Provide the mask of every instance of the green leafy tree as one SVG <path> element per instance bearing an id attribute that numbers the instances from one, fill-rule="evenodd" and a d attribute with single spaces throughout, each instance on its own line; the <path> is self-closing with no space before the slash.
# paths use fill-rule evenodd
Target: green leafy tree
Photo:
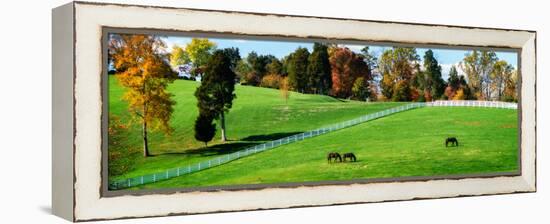
<path id="1" fill-rule="evenodd" d="M 193 38 L 190 43 L 186 44 L 185 50 L 189 58 L 193 65 L 192 74 L 197 75 L 203 73 L 204 67 L 208 61 L 212 53 L 216 48 L 216 44 L 208 39 L 204 38 Z"/>
<path id="2" fill-rule="evenodd" d="M 331 70 L 328 51 L 328 47 L 326 45 L 319 43 L 314 43 L 313 47 L 313 51 L 310 55 L 308 59 L 307 74 L 308 81 L 307 86 L 307 92 L 317 93 L 320 94 L 327 95 L 332 86 L 331 74 Z"/>
<path id="3" fill-rule="evenodd" d="M 480 100 L 482 99 L 486 100 L 490 98 L 490 81 L 491 81 L 489 76 L 492 71 L 493 65 L 498 59 L 494 51 L 489 51 L 481 50 L 483 51 L 474 50 L 470 53 L 468 53 L 460 64 L 461 69 L 464 71 L 468 78 L 468 82 L 469 86 L 476 98 Z"/>
<path id="4" fill-rule="evenodd" d="M 274 75 L 278 75 L 282 74 L 282 64 L 278 59 L 274 58 L 270 63 L 266 65 L 266 68 L 267 74 Z"/>
<path id="5" fill-rule="evenodd" d="M 505 84 L 503 96 L 503 100 L 506 101 L 517 102 L 518 100 L 518 91 L 517 93 L 518 87 L 518 71 L 514 69 L 511 73 L 509 77 L 505 80 Z"/>
<path id="6" fill-rule="evenodd" d="M 309 53 L 308 48 L 299 47 L 291 54 L 289 58 L 288 71 L 289 85 L 293 90 L 304 93 L 306 89 L 308 81 L 307 72 Z"/>
<path id="7" fill-rule="evenodd" d="M 401 80 L 397 82 L 393 88 L 393 94 L 391 100 L 394 101 L 409 101 L 413 100 L 413 91 L 411 91 L 410 82 L 409 80 Z"/>
<path id="8" fill-rule="evenodd" d="M 378 68 L 382 75 L 382 79 L 380 85 L 382 89 L 382 94 L 388 99 L 398 100 L 407 99 L 411 99 L 411 93 L 404 93 L 403 90 L 411 90 L 410 86 L 406 87 L 402 85 L 410 85 L 413 78 L 419 72 L 419 63 L 418 65 L 419 58 L 415 48 L 393 47 L 395 48 L 384 51 L 379 61 Z M 394 97 L 394 90 L 400 90 L 400 96 Z"/>
<path id="9" fill-rule="evenodd" d="M 208 147 L 208 142 L 212 140 L 215 135 L 216 130 L 216 126 L 213 122 L 213 118 L 207 115 L 201 114 L 199 114 L 199 115 L 195 121 L 195 123 L 194 127 L 195 133 L 194 135 L 196 140 L 203 142 L 204 142 L 205 146 Z"/>
<path id="10" fill-rule="evenodd" d="M 255 52 L 253 51 L 248 54 L 247 58 L 247 62 L 250 66 L 253 72 L 257 75 L 259 80 L 260 80 L 264 77 L 263 76 L 267 74 L 267 65 L 277 58 L 272 55 L 259 55 Z"/>
<path id="11" fill-rule="evenodd" d="M 358 77 L 354 82 L 352 89 L 352 99 L 363 101 L 367 101 L 366 100 L 370 95 L 369 83 L 368 83 L 364 77 Z"/>
<path id="12" fill-rule="evenodd" d="M 240 53 L 238 48 L 232 47 L 230 48 L 226 48 L 222 49 L 223 53 L 229 58 L 231 66 L 231 68 L 235 73 L 238 64 L 241 59 Z"/>
<path id="13" fill-rule="evenodd" d="M 178 76 L 171 69 L 167 59 L 162 52 L 165 47 L 165 43 L 157 36 L 145 35 L 121 35 L 120 38 L 112 39 L 109 45 L 109 49 L 112 53 L 115 68 L 118 71 L 117 78 L 120 84 L 125 87 L 126 91 L 122 98 L 128 103 L 129 111 L 133 119 L 138 121 L 142 125 L 143 147 L 143 156 L 147 158 L 150 154 L 148 144 L 148 131 L 159 130 L 166 134 L 170 134 L 172 130 L 169 122 L 176 102 L 172 99 L 173 95 L 167 91 L 168 84 L 172 82 Z"/>
<path id="14" fill-rule="evenodd" d="M 241 81 L 239 82 L 245 85 L 257 85 L 259 81 L 258 79 L 254 79 L 250 80 L 247 79 L 249 74 L 252 73 L 252 69 L 250 65 L 248 64 L 246 60 L 242 59 L 238 61 L 235 70 L 235 72 L 237 76 L 237 80 Z M 252 82 L 254 83 L 249 83 Z"/>
<path id="15" fill-rule="evenodd" d="M 490 87 L 491 89 L 491 93 L 494 93 L 496 99 L 499 100 L 504 100 L 504 92 L 506 85 L 507 80 L 509 80 L 512 76 L 514 69 L 510 64 L 503 60 L 498 60 L 493 66 L 493 67 L 492 71 L 490 75 L 491 83 Z"/>
<path id="16" fill-rule="evenodd" d="M 236 74 L 231 69 L 231 59 L 221 50 L 216 50 L 206 65 L 205 73 L 200 85 L 195 92 L 198 102 L 199 114 L 206 116 L 215 118 L 220 120 L 221 136 L 221 141 L 226 141 L 227 139 L 226 135 L 225 114 L 228 113 L 233 101 L 237 97 L 234 93 Z"/>
<path id="17" fill-rule="evenodd" d="M 189 56 L 185 50 L 177 45 L 174 45 L 172 49 L 172 51 L 170 55 L 170 65 L 174 68 L 179 67 L 177 66 L 184 65 L 190 63 L 190 59 Z"/>

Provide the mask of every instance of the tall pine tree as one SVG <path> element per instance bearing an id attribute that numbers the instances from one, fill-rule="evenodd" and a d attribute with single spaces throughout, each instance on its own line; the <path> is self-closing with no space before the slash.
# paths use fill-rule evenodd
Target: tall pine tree
<path id="1" fill-rule="evenodd" d="M 314 43 L 313 47 L 313 51 L 310 55 L 308 59 L 307 73 L 308 81 L 307 86 L 308 92 L 320 94 L 327 95 L 332 85 L 331 74 L 331 70 L 328 51 L 328 47 L 326 45 L 319 43 Z"/>
<path id="2" fill-rule="evenodd" d="M 298 92 L 305 92 L 308 83 L 307 70 L 308 65 L 309 51 L 305 48 L 299 47 L 295 52 L 291 54 L 289 58 L 288 71 L 288 79 L 290 87 L 294 90 Z"/>

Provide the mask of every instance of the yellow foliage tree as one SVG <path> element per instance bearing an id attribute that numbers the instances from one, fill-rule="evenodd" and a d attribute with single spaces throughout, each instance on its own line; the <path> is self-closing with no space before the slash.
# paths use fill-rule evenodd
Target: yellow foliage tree
<path id="1" fill-rule="evenodd" d="M 175 79 L 176 75 L 171 69 L 164 57 L 163 53 L 165 46 L 164 42 L 157 37 L 148 35 L 121 35 L 115 38 L 112 38 L 109 47 L 117 73 L 116 77 L 121 85 L 127 88 L 123 96 L 123 100 L 127 101 L 129 108 L 134 120 L 136 120 L 142 125 L 143 147 L 143 153 L 144 157 L 150 156 L 147 137 L 149 129 L 154 130 L 159 130 L 167 134 L 171 133 L 172 129 L 169 124 L 175 102 L 172 98 L 173 94 L 166 91 L 167 86 Z"/>
<path id="2" fill-rule="evenodd" d="M 465 96 L 464 92 L 462 88 L 458 89 L 452 98 L 452 100 L 465 100 Z"/>
<path id="3" fill-rule="evenodd" d="M 179 46 L 178 45 L 174 45 L 170 56 L 170 63 L 173 68 L 176 68 L 181 65 L 184 65 L 190 62 L 189 56 L 185 50 Z"/>
<path id="4" fill-rule="evenodd" d="M 285 101 L 285 103 L 287 103 L 290 96 L 289 88 L 290 88 L 288 81 L 288 77 L 284 77 L 283 79 L 282 77 L 279 83 L 279 87 L 281 95 L 281 96 Z"/>

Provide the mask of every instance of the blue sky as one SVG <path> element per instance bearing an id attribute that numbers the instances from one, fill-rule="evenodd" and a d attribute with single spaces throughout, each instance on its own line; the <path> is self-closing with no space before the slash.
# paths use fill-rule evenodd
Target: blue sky
<path id="1" fill-rule="evenodd" d="M 289 54 L 299 47 L 306 47 L 311 53 L 312 49 L 313 43 L 309 42 L 268 41 L 264 40 L 230 39 L 218 38 L 208 38 L 212 41 L 216 43 L 219 49 L 231 47 L 238 47 L 242 58 L 247 56 L 253 50 L 259 54 L 270 54 L 276 56 L 277 58 L 281 58 Z M 442 67 L 443 78 L 446 79 L 448 75 L 449 70 L 452 65 L 456 65 L 463 59 L 466 54 L 470 52 L 469 50 L 443 49 L 431 48 L 436 58 Z M 191 41 L 191 37 L 182 37 L 170 36 L 168 37 L 162 37 L 168 47 L 169 52 L 175 43 L 183 48 L 188 43 Z M 506 61 L 515 68 L 517 68 L 517 53 L 513 52 L 507 52 L 497 51 L 496 53 L 498 58 Z M 374 45 L 369 45 L 371 50 L 377 57 L 386 49 L 392 48 L 388 46 Z M 359 52 L 365 45 L 342 44 L 355 52 Z M 421 59 L 428 48 L 417 48 L 417 52 Z M 461 73 L 460 68 L 458 73 Z"/>

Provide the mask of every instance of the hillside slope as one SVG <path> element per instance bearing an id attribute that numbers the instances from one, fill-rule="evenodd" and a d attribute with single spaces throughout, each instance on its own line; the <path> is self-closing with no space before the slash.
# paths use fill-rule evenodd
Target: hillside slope
<path id="1" fill-rule="evenodd" d="M 428 107 L 400 113 L 362 124 L 353 127 L 284 146 L 225 164 L 221 166 L 160 182 L 141 186 L 137 188 L 165 188 L 230 185 L 239 184 L 257 184 L 291 182 L 397 177 L 509 172 L 518 170 L 518 146 L 517 111 L 504 109 L 460 107 Z M 328 164 L 326 160 L 327 153 L 333 151 L 342 152 L 353 152 L 358 158 L 358 162 L 350 163 Z M 444 141 L 447 136 L 454 136 L 459 139 L 460 147 L 444 147 Z"/>
<path id="2" fill-rule="evenodd" d="M 219 140 L 219 129 L 213 141 L 209 143 L 209 147 L 205 149 L 203 143 L 195 140 L 194 135 L 193 125 L 198 113 L 194 92 L 200 83 L 192 81 L 177 80 L 167 88 L 174 96 L 176 103 L 171 121 L 174 131 L 169 137 L 159 133 L 151 132 L 149 136 L 150 150 L 154 157 L 144 159 L 139 155 L 135 155 L 132 161 L 137 168 L 122 175 L 110 176 L 117 179 L 159 172 L 172 168 L 206 160 L 210 158 L 239 150 L 248 146 L 318 128 L 326 125 L 348 120 L 367 114 L 397 106 L 404 103 L 369 103 L 354 101 L 343 101 L 326 96 L 307 94 L 291 93 L 288 103 L 281 97 L 279 90 L 247 86 L 236 86 L 236 93 L 237 97 L 227 117 L 226 124 L 229 141 L 223 144 Z M 109 115 L 120 118 L 123 123 L 129 123 L 128 105 L 121 99 L 125 89 L 119 85 L 115 77 L 109 76 Z M 137 152 L 141 149 L 141 131 L 138 123 L 132 123 L 124 136 L 120 136 L 128 146 L 130 150 Z"/>

